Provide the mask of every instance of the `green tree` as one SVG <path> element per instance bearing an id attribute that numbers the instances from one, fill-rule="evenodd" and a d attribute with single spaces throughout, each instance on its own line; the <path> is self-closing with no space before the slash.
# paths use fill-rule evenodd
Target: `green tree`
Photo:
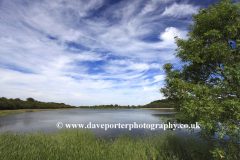
<path id="1" fill-rule="evenodd" d="M 6 101 L 9 100 L 5 97 L 2 97 L 1 96 L 0 101 Z"/>
<path id="2" fill-rule="evenodd" d="M 32 102 L 36 101 L 32 98 L 30 97 L 26 99 L 28 102 Z"/>
<path id="3" fill-rule="evenodd" d="M 182 70 L 177 69 L 173 70 L 174 66 L 170 63 L 166 63 L 163 67 L 166 74 L 165 86 L 159 90 L 164 96 L 175 103 L 175 107 L 179 112 L 178 116 L 182 121 L 190 124 L 196 122 L 200 123 L 201 131 L 197 133 L 210 144 L 214 144 L 212 152 L 217 159 L 227 158 L 225 159 L 236 159 L 240 157 L 240 149 L 239 145 L 240 139 L 239 131 L 240 121 L 240 49 L 240 3 L 232 3 L 232 0 L 215 2 L 214 6 L 210 5 L 208 8 L 199 10 L 198 14 L 193 15 L 194 26 L 190 25 L 190 32 L 187 34 L 188 40 L 179 39 L 178 37 L 174 37 L 178 47 L 175 54 L 181 61 L 185 63 L 182 67 Z M 220 138 L 215 139 L 214 134 L 220 130 Z"/>
<path id="4" fill-rule="evenodd" d="M 14 101 L 21 101 L 21 99 L 19 98 L 15 98 Z"/>

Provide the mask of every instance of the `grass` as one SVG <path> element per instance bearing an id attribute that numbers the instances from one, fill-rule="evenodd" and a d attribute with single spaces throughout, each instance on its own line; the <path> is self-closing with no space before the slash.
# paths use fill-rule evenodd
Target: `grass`
<path id="1" fill-rule="evenodd" d="M 59 109 L 25 109 L 11 110 L 0 110 L 0 117 L 4 117 L 15 114 L 19 114 L 29 112 L 46 111 L 53 110 L 67 110 L 76 109 L 74 108 L 70 108 L 70 109 L 68 108 L 64 109 L 66 108 L 61 108 Z"/>
<path id="2" fill-rule="evenodd" d="M 60 130 L 56 133 L 50 133 L 38 132 L 21 134 L 17 132 L 11 132 L 7 131 L 0 133 L 0 159 L 22 159 L 26 160 L 31 159 L 42 160 L 40 159 L 51 160 L 53 159 L 66 160 L 78 159 L 83 160 L 114 160 L 121 160 L 125 159 L 132 160 L 199 160 L 205 159 L 203 160 L 214 159 L 209 152 L 210 148 L 200 141 L 195 137 L 191 136 L 182 137 L 172 132 L 171 134 L 164 132 L 157 134 L 150 134 L 144 137 L 138 136 L 134 136 L 130 134 L 120 134 L 115 140 L 95 137 L 92 131 L 74 129 L 70 130 L 64 129 L 66 130 Z"/>

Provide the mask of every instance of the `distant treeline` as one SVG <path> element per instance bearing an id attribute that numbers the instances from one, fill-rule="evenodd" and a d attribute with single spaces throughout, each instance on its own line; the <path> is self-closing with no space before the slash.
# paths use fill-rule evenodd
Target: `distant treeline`
<path id="1" fill-rule="evenodd" d="M 30 97 L 25 100 L 27 101 L 22 100 L 19 98 L 11 99 L 13 98 L 8 99 L 4 97 L 3 97 L 1 98 L 0 99 L 0 110 L 7 110 L 26 109 L 48 109 L 67 108 L 82 108 L 101 109 L 106 109 L 110 108 L 121 109 L 128 109 L 147 108 L 172 108 L 174 107 L 174 103 L 166 99 L 161 100 L 157 100 L 150 103 L 146 105 L 142 105 L 134 106 L 135 105 L 127 106 L 121 106 L 117 104 L 113 105 L 113 104 L 109 105 L 105 105 L 85 106 L 77 106 L 79 107 L 67 105 L 63 103 L 48 102 L 44 102 L 38 101 Z"/>
<path id="2" fill-rule="evenodd" d="M 18 98 L 14 99 L 10 98 L 11 99 L 8 99 L 4 97 L 3 97 L 1 98 L 0 99 L 0 110 L 8 110 L 25 109 L 48 109 L 65 108 L 76 108 L 76 106 L 72 106 L 64 104 L 64 103 L 46 102 L 42 102 L 35 100 L 32 98 L 27 98 L 26 101 L 24 101 Z"/>
<path id="3" fill-rule="evenodd" d="M 137 108 L 174 108 L 174 103 L 170 101 L 167 99 L 163 99 L 161 100 L 157 100 L 150 103 L 146 105 L 142 105 L 134 106 L 135 105 L 129 106 L 130 105 L 126 106 L 121 106 L 116 104 L 114 105 L 110 104 L 112 105 L 103 105 L 87 106 L 79 106 L 79 108 L 85 108 L 100 109 L 115 108 L 122 108 L 126 109 L 128 108 L 132 109 Z"/>
<path id="4" fill-rule="evenodd" d="M 134 106 L 135 105 L 129 106 L 130 105 L 126 106 L 121 106 L 117 104 L 113 105 L 113 104 L 109 105 L 102 105 L 88 106 L 79 106 L 79 108 L 84 108 L 99 109 L 106 109 L 110 108 L 121 109 L 128 109 L 131 108 L 129 109 L 139 108 L 143 108 L 143 106 L 142 105 Z"/>

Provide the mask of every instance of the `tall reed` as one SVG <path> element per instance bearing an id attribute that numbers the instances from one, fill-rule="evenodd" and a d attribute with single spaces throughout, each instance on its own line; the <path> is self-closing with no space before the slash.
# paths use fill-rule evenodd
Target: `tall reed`
<path id="1" fill-rule="evenodd" d="M 128 159 L 145 160 L 203 160 L 214 159 L 209 152 L 210 148 L 194 136 L 181 136 L 175 133 L 163 132 L 159 134 L 153 133 L 146 136 L 136 136 L 129 134 L 119 134 L 116 139 L 112 140 L 113 139 L 108 140 L 103 138 L 97 138 L 92 131 L 73 129 L 69 130 L 65 129 L 55 133 L 38 132 L 21 134 L 17 132 L 12 132 L 6 131 L 0 134 L 0 159 L 22 159 L 26 160 L 31 159 L 40 159 L 50 160 L 55 159 L 68 160 L 66 159 L 99 160 L 107 159 L 116 160 Z"/>

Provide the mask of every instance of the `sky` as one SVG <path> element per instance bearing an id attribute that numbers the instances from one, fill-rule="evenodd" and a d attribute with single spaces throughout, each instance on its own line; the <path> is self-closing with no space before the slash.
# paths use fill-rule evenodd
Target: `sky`
<path id="1" fill-rule="evenodd" d="M 63 103 L 76 106 L 109 105 L 109 104 L 128 105 L 145 105 L 155 100 L 164 99 L 163 95 L 159 93 L 159 89 L 164 86 L 165 72 L 161 69 L 164 64 L 169 62 L 173 64 L 175 69 L 180 68 L 182 64 L 174 54 L 177 46 L 173 37 L 177 36 L 182 39 L 187 39 L 186 35 L 189 32 L 188 25 L 193 24 L 192 15 L 197 13 L 202 8 L 206 8 L 210 5 L 214 5 L 215 0 L 138 0 L 41 0 L 0 0 L 0 97 L 25 99 L 31 97 L 38 101 Z"/>

